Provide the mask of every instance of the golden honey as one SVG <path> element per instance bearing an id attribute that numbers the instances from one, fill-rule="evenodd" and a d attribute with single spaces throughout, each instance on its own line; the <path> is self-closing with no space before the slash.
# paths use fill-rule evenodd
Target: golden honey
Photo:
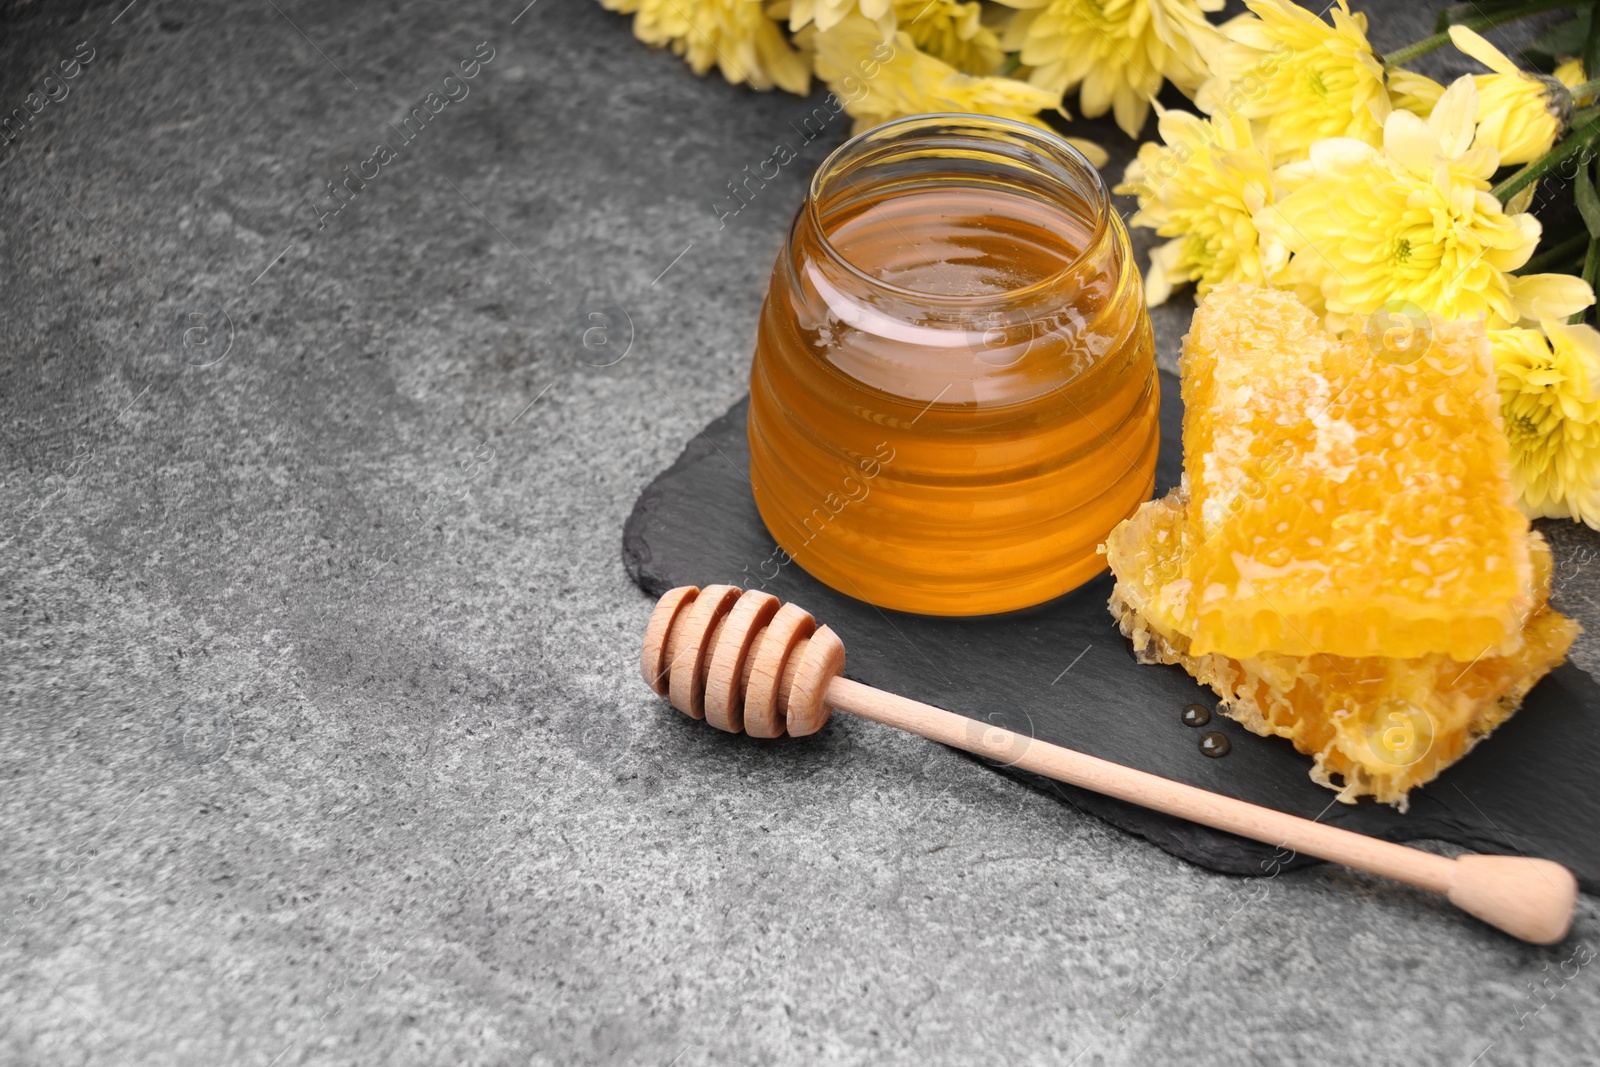
<path id="1" fill-rule="evenodd" d="M 1096 547 L 1151 494 L 1158 441 L 1158 402 L 1152 335 L 1125 231 L 1094 168 L 1060 138 L 1024 124 L 975 116 L 941 115 L 890 122 L 846 144 L 821 166 L 778 259 L 762 314 L 752 374 L 749 430 L 753 495 L 769 532 L 792 559 L 832 588 L 883 607 L 935 615 L 977 615 L 1025 608 L 1064 594 L 1104 569 Z"/>

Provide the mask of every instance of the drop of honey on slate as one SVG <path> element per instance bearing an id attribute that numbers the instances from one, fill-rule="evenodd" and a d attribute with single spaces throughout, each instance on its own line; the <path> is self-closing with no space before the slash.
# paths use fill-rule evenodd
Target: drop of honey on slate
<path id="1" fill-rule="evenodd" d="M 1231 744 L 1227 737 L 1219 732 L 1210 731 L 1200 737 L 1200 750 L 1204 755 L 1215 758 L 1226 756 L 1231 750 Z"/>
<path id="2" fill-rule="evenodd" d="M 1181 719 L 1184 725 L 1191 727 L 1202 727 L 1208 724 L 1211 718 L 1211 710 L 1204 705 L 1196 703 L 1192 703 L 1182 708 Z"/>

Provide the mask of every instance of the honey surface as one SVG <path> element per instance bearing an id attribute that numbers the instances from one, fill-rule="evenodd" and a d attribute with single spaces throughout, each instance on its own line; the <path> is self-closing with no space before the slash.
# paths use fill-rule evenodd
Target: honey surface
<path id="1" fill-rule="evenodd" d="M 819 204 L 823 228 L 847 266 L 803 238 L 779 262 L 760 325 L 751 404 L 752 485 L 761 514 L 779 545 L 816 577 L 842 591 L 885 607 L 930 614 L 982 614 L 1029 606 L 1076 587 L 1105 566 L 1094 550 L 1109 530 L 1150 496 L 1158 437 L 1152 338 L 1119 228 L 1091 234 L 1071 211 L 996 184 L 956 187 L 934 181 L 881 191 L 834 210 Z"/>

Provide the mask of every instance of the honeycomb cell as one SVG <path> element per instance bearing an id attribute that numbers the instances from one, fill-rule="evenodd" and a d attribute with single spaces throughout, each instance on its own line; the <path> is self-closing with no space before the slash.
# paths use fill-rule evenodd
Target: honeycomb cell
<path id="1" fill-rule="evenodd" d="M 1407 659 L 1439 652 L 1467 664 L 1487 654 L 1515 653 L 1534 601 L 1527 519 L 1518 511 L 1498 409 L 1495 374 L 1481 322 L 1436 322 L 1427 352 L 1403 366 L 1369 355 L 1364 334 L 1348 342 L 1331 337 L 1292 293 L 1229 285 L 1213 291 L 1198 308 L 1182 353 L 1185 464 L 1191 496 L 1187 517 L 1193 553 L 1184 564 L 1193 652 L 1245 658 L 1264 653 Z"/>

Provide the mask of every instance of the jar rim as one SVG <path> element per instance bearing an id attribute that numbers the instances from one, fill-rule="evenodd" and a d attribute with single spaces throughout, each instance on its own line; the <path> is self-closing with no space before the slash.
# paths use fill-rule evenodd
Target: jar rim
<path id="1" fill-rule="evenodd" d="M 1027 298 L 1052 288 L 1061 278 L 1075 271 L 1104 239 L 1111 212 L 1109 191 L 1097 168 L 1073 145 L 1053 130 L 1012 119 L 962 112 L 934 112 L 896 118 L 854 136 L 830 153 L 814 172 L 808 187 L 805 209 L 816 238 L 829 259 L 869 286 L 904 299 L 949 306 L 971 306 Z M 917 128 L 937 129 L 955 126 L 972 131 L 1003 131 L 1026 140 L 1031 148 L 1086 175 L 1093 196 L 1094 218 L 1083 220 L 1090 224 L 1089 240 L 1055 272 L 1017 288 L 998 293 L 971 295 L 938 294 L 908 289 L 883 280 L 861 269 L 834 246 L 817 210 L 825 185 L 842 173 L 866 145 L 891 140 Z"/>

